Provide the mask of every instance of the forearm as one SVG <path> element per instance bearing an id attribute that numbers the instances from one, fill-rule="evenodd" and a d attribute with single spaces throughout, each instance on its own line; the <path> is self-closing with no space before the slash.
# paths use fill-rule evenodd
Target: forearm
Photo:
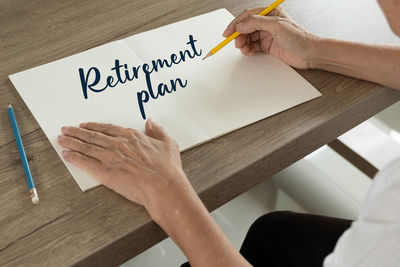
<path id="1" fill-rule="evenodd" d="M 319 39 L 313 43 L 310 64 L 312 68 L 316 68 L 338 73 L 381 84 L 400 91 L 400 46 L 388 45 L 370 45 L 330 39 Z"/>
<path id="2" fill-rule="evenodd" d="M 189 184 L 185 185 L 173 186 L 175 189 L 167 190 L 163 193 L 162 202 L 158 202 L 156 207 L 152 208 L 150 212 L 154 220 L 158 223 L 183 251 L 189 260 L 192 266 L 250 266 L 247 262 L 233 246 L 215 222 L 191 186 Z"/>

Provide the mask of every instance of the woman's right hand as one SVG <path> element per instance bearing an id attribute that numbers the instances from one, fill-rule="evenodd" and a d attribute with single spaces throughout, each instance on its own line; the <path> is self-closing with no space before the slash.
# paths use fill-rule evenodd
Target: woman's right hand
<path id="1" fill-rule="evenodd" d="M 249 9 L 245 11 L 233 20 L 228 26 L 223 35 L 227 37 L 236 31 L 242 34 L 235 39 L 235 46 L 240 49 L 243 54 L 247 55 L 251 55 L 255 52 L 261 51 L 270 54 L 275 57 L 280 59 L 287 64 L 296 68 L 303 69 L 313 68 L 313 50 L 319 38 L 307 31 L 297 24 L 279 7 L 275 9 L 266 16 L 256 15 L 266 8 L 264 7 L 257 8 Z"/>

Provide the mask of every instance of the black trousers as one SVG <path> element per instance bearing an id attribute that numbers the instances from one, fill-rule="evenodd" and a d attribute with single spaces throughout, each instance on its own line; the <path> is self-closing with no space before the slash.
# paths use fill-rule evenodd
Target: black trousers
<path id="1" fill-rule="evenodd" d="M 350 227 L 352 221 L 341 219 L 315 215 L 305 214 L 283 211 L 279 211 L 266 214 L 255 221 L 250 228 L 241 247 L 240 252 L 247 260 L 251 264 L 256 267 L 260 266 L 277 267 L 321 267 L 324 259 L 328 254 L 332 252 L 338 239 L 346 229 Z M 191 266 L 187 262 L 183 265 L 183 267 Z"/>
<path id="2" fill-rule="evenodd" d="M 351 225 L 351 221 L 347 220 L 322 216 L 281 211 L 267 214 L 256 220 L 250 228 L 241 247 L 240 252 L 253 266 L 306 267 L 321 267 L 325 257 L 332 252 L 338 239 L 343 233 Z"/>

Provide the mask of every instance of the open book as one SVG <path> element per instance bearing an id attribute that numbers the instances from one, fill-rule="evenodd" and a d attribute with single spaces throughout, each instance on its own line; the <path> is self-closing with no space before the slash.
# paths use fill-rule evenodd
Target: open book
<path id="1" fill-rule="evenodd" d="M 291 68 L 280 61 L 268 55 L 259 54 L 249 57 L 241 55 L 232 42 L 212 57 L 202 61 L 202 59 L 211 48 L 223 40 L 222 33 L 233 17 L 226 9 L 216 11 L 103 45 L 69 57 L 11 75 L 10 79 L 59 155 L 63 149 L 56 142 L 62 126 L 76 126 L 80 123 L 91 121 L 116 124 L 124 127 L 144 130 L 145 118 L 151 118 L 166 129 L 179 144 L 182 151 L 312 99 L 321 95 L 318 91 Z M 81 189 L 85 191 L 99 184 L 87 174 L 68 163 L 64 162 Z"/>

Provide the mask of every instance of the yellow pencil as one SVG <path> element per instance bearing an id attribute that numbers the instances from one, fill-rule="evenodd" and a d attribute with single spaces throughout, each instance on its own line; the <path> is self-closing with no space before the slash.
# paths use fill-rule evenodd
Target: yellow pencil
<path id="1" fill-rule="evenodd" d="M 230 42 L 240 35 L 240 33 L 236 32 L 235 32 L 232 34 L 227 38 L 219 44 L 212 49 L 203 59 L 203 60 L 213 55 L 222 48 Z M 265 16 L 273 10 L 283 2 L 286 0 L 277 0 L 257 15 Z"/>

